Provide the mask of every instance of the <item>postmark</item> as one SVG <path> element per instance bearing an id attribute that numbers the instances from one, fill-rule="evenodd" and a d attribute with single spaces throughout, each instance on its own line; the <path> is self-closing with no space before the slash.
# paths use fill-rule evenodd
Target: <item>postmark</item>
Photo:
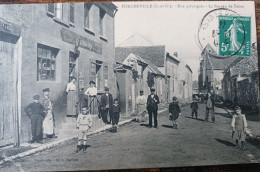
<path id="1" fill-rule="evenodd" d="M 224 56 L 250 56 L 251 54 L 251 18 L 249 17 L 237 16 L 219 16 L 219 55 Z"/>
<path id="2" fill-rule="evenodd" d="M 236 12 L 230 9 L 226 8 L 216 8 L 218 9 L 214 9 L 206 13 L 203 17 L 199 25 L 198 30 L 197 37 L 200 48 L 203 49 L 209 44 L 213 49 L 215 51 L 211 52 L 207 52 L 215 56 L 219 55 L 218 54 L 219 46 L 219 16 L 240 16 Z"/>

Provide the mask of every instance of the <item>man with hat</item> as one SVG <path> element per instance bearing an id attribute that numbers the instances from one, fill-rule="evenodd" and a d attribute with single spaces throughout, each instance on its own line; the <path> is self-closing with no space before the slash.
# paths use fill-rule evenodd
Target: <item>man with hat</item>
<path id="1" fill-rule="evenodd" d="M 144 95 L 143 94 L 143 90 L 140 90 L 140 94 L 137 98 L 136 102 L 137 106 L 137 112 L 139 116 L 140 114 L 139 122 L 144 122 L 145 118 L 144 119 L 146 112 L 146 99 Z"/>
<path id="2" fill-rule="evenodd" d="M 151 90 L 151 94 L 148 96 L 147 101 L 147 109 L 149 116 L 149 127 L 152 128 L 152 116 L 154 116 L 154 127 L 157 128 L 158 128 L 157 118 L 158 110 L 159 98 L 156 94 L 155 96 L 155 89 L 153 88 L 149 89 Z"/>
<path id="3" fill-rule="evenodd" d="M 42 90 L 44 95 L 43 104 L 44 108 L 45 116 L 43 123 L 43 138 L 56 138 L 55 134 L 54 133 L 54 115 L 52 109 L 53 109 L 53 105 L 50 99 L 49 98 L 50 89 L 48 88 Z"/>
<path id="4" fill-rule="evenodd" d="M 32 138 L 31 143 L 37 142 L 38 143 L 43 143 L 41 142 L 42 138 L 42 126 L 44 115 L 44 109 L 43 105 L 39 102 L 40 97 L 39 95 L 35 95 L 34 97 L 33 95 L 34 102 L 29 104 L 29 105 L 24 108 L 26 109 L 24 109 L 26 113 L 31 120 L 31 126 Z"/>
<path id="5" fill-rule="evenodd" d="M 106 124 L 110 124 L 111 122 L 111 115 L 109 114 L 113 113 L 111 112 L 113 105 L 113 99 L 112 94 L 109 93 L 109 88 L 107 87 L 105 87 L 105 92 L 101 97 L 100 107 L 101 113 L 102 118 L 104 123 Z M 108 116 L 109 115 L 109 118 Z"/>

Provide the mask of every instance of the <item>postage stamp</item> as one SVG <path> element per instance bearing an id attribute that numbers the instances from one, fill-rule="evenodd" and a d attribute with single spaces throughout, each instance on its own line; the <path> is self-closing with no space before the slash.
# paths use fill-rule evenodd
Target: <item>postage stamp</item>
<path id="1" fill-rule="evenodd" d="M 250 56 L 251 54 L 251 18 L 249 17 L 237 16 L 219 16 L 219 55 L 225 56 L 229 56 L 233 55 L 238 56 Z"/>

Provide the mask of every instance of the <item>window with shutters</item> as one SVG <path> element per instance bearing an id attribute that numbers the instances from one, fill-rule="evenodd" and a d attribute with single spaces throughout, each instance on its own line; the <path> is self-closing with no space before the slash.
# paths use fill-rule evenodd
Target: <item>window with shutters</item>
<path id="1" fill-rule="evenodd" d="M 92 25 L 91 27 L 90 20 L 90 12 L 92 4 L 90 3 L 85 3 L 84 6 L 84 25 L 85 29 L 91 29 Z"/>
<path id="2" fill-rule="evenodd" d="M 99 14 L 99 20 L 100 34 L 102 36 L 104 36 L 104 24 L 105 16 L 106 12 L 102 9 L 100 7 Z"/>
<path id="3" fill-rule="evenodd" d="M 56 57 L 57 55 L 59 50 L 55 48 L 40 44 L 38 44 L 37 47 L 37 81 L 45 80 L 46 81 L 55 81 L 56 79 Z"/>
<path id="4" fill-rule="evenodd" d="M 70 14 L 69 18 L 70 16 L 69 21 L 70 23 L 74 24 L 74 7 L 75 9 L 74 5 L 75 7 L 74 3 L 70 3 Z"/>
<path id="5" fill-rule="evenodd" d="M 90 64 L 90 70 L 91 68 L 90 73 L 91 71 L 90 76 L 90 80 L 92 80 L 96 82 L 96 86 L 98 90 L 104 90 L 104 86 L 102 72 L 103 69 L 102 68 L 103 62 L 102 61 L 94 60 L 89 60 L 91 61 Z"/>

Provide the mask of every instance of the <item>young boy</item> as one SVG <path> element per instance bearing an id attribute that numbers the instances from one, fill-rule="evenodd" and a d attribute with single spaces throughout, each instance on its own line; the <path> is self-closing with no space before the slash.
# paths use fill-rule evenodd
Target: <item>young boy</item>
<path id="1" fill-rule="evenodd" d="M 169 106 L 170 120 L 173 121 L 173 130 L 174 128 L 177 129 L 177 120 L 179 116 L 180 114 L 181 116 L 181 110 L 179 106 L 177 101 L 177 97 L 173 97 L 173 101 L 172 104 L 171 102 Z"/>
<path id="2" fill-rule="evenodd" d="M 191 113 L 192 117 L 192 120 L 194 115 L 194 113 L 197 120 L 197 114 L 198 106 L 198 102 L 196 102 L 195 98 L 193 98 L 193 102 L 191 103 L 190 107 L 192 111 Z"/>
<path id="3" fill-rule="evenodd" d="M 40 97 L 39 95 L 35 95 L 34 97 L 33 95 L 34 102 L 30 104 L 26 107 L 25 106 L 25 111 L 28 116 L 31 120 L 31 124 L 32 138 L 31 143 L 37 142 L 38 143 L 43 143 L 41 142 L 42 138 L 42 127 L 43 119 L 45 116 L 44 112 L 44 108 L 42 104 L 39 101 Z"/>
<path id="4" fill-rule="evenodd" d="M 112 130 L 113 132 L 117 132 L 117 128 L 119 127 L 117 127 L 119 120 L 121 110 L 119 105 L 118 103 L 118 99 L 114 99 L 114 103 L 112 109 L 112 114 L 113 112 L 112 117 L 112 123 L 113 127 Z"/>
<path id="5" fill-rule="evenodd" d="M 93 124 L 92 120 L 92 116 L 90 115 L 89 110 L 87 107 L 82 107 L 82 113 L 78 115 L 77 121 L 77 125 L 76 125 L 78 132 L 78 142 L 76 151 L 73 153 L 77 153 L 81 150 L 82 140 L 83 142 L 83 150 L 84 154 L 86 152 L 87 144 L 87 133 L 89 129 L 90 129 Z"/>
<path id="6" fill-rule="evenodd" d="M 231 124 L 232 128 L 232 136 L 235 141 L 236 139 L 236 144 L 235 148 L 239 148 L 238 142 L 241 141 L 241 149 L 244 149 L 244 144 L 246 133 L 247 123 L 245 115 L 241 113 L 241 108 L 238 106 L 236 106 L 235 109 L 235 115 L 233 116 Z"/>

